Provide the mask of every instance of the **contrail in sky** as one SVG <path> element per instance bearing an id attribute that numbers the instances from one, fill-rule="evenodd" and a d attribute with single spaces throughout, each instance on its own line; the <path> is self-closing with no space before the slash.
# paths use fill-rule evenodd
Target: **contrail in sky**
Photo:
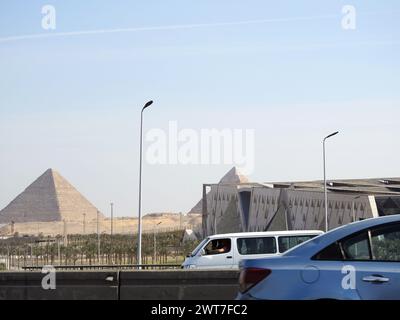
<path id="1" fill-rule="evenodd" d="M 56 37 L 90 35 L 114 33 L 142 32 L 145 31 L 158 31 L 179 30 L 201 28 L 248 25 L 258 24 L 275 23 L 286 22 L 305 21 L 325 19 L 339 19 L 341 15 L 322 15 L 320 16 L 298 17 L 269 19 L 253 20 L 241 21 L 195 24 L 169 25 L 165 26 L 134 27 L 130 28 L 103 29 L 82 31 L 62 32 L 53 32 L 12 36 L 0 38 L 0 43 L 15 41 L 47 38 Z"/>

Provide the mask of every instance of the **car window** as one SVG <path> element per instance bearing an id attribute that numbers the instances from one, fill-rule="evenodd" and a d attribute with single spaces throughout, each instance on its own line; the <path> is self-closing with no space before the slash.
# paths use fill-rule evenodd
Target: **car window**
<path id="1" fill-rule="evenodd" d="M 237 239 L 237 245 L 239 254 L 243 255 L 264 254 L 272 254 L 277 253 L 276 241 L 275 237 L 258 237 L 256 238 L 241 238 Z"/>
<path id="2" fill-rule="evenodd" d="M 280 236 L 278 239 L 279 246 L 279 250 L 282 254 L 283 253 L 292 248 L 298 245 L 315 237 L 317 236 L 315 235 L 303 235 L 301 236 Z"/>
<path id="3" fill-rule="evenodd" d="M 392 225 L 371 230 L 372 248 L 372 252 L 374 260 L 387 261 L 400 261 L 400 224 Z"/>
<path id="4" fill-rule="evenodd" d="M 366 260 L 387 261 L 400 262 L 400 224 L 394 224 L 387 226 L 381 226 L 370 230 L 371 234 L 371 243 L 370 243 L 368 230 L 353 236 L 347 237 L 338 242 L 336 242 L 327 247 L 314 256 L 313 259 L 318 260 L 330 260 L 334 261 L 345 260 Z"/>
<path id="5" fill-rule="evenodd" d="M 205 255 L 216 255 L 220 254 L 229 253 L 231 250 L 231 239 L 227 238 L 225 239 L 215 239 L 210 241 L 205 248 Z"/>
<path id="6" fill-rule="evenodd" d="M 370 248 L 369 243 L 368 232 L 364 232 L 362 233 L 346 239 L 342 241 L 342 246 L 345 257 L 345 260 L 371 260 Z"/>
<path id="7" fill-rule="evenodd" d="M 348 237 L 341 240 L 330 245 L 321 251 L 312 258 L 318 260 L 332 261 L 351 260 L 371 260 L 369 245 L 368 234 L 365 230 L 363 233 Z"/>
<path id="8" fill-rule="evenodd" d="M 323 250 L 318 253 L 313 259 L 316 260 L 335 261 L 339 261 L 343 260 L 343 257 L 339 244 L 336 242 L 327 247 Z"/>

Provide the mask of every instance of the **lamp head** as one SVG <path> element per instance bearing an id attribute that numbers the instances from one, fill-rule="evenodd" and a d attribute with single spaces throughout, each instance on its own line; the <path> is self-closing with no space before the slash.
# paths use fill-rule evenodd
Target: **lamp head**
<path id="1" fill-rule="evenodd" d="M 146 109 L 147 108 L 151 105 L 153 104 L 153 100 L 151 100 L 147 102 L 144 106 L 142 110 Z"/>
<path id="2" fill-rule="evenodd" d="M 334 136 L 340 133 L 338 132 L 340 131 L 337 131 L 331 134 L 326 137 L 325 137 L 324 141 L 325 140 Z"/>

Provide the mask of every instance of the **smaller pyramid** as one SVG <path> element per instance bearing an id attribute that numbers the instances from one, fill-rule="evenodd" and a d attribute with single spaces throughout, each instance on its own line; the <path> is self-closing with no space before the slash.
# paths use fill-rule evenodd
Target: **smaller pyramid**
<path id="1" fill-rule="evenodd" d="M 0 212 L 0 223 L 11 223 L 12 221 L 16 223 L 31 222 L 72 221 L 81 221 L 84 213 L 88 221 L 97 219 L 97 215 L 98 209 L 92 204 L 64 178 L 57 172 L 53 169 L 49 169 L 30 185 L 7 206 Z M 103 215 L 99 213 L 99 218 L 104 219 Z"/>
<path id="2" fill-rule="evenodd" d="M 249 179 L 242 173 L 240 171 L 237 167 L 234 167 L 231 169 L 220 179 L 219 184 L 235 184 L 248 183 Z M 202 199 L 200 199 L 200 200 L 189 212 L 189 214 L 200 213 L 202 213 Z M 208 198 L 208 193 L 207 196 Z"/>

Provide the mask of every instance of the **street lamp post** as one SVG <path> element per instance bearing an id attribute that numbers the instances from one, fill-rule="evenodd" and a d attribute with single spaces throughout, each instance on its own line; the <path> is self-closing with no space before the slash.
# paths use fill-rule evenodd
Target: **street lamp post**
<path id="1" fill-rule="evenodd" d="M 65 248 L 68 244 L 68 240 L 67 229 L 67 224 L 65 219 L 63 219 L 63 230 L 64 244 Z"/>
<path id="2" fill-rule="evenodd" d="M 326 171 L 326 140 L 338 134 L 339 133 L 338 131 L 326 136 L 323 140 L 323 157 L 324 177 L 324 187 L 325 207 L 325 229 L 326 233 L 329 229 L 328 222 L 328 195 L 327 190 Z"/>
<path id="3" fill-rule="evenodd" d="M 32 268 L 34 264 L 33 257 L 33 244 L 30 244 L 30 254 L 31 260 L 30 258 L 31 262 L 31 263 Z"/>
<path id="4" fill-rule="evenodd" d="M 112 203 L 110 204 L 111 210 L 111 219 L 110 234 L 112 238 L 113 235 L 113 208 L 114 204 Z"/>
<path id="5" fill-rule="evenodd" d="M 58 237 L 57 242 L 57 246 L 58 260 L 58 264 L 61 265 L 61 253 L 60 244 L 60 240 Z"/>
<path id="6" fill-rule="evenodd" d="M 100 264 L 100 235 L 99 217 L 99 211 L 97 211 L 97 247 L 98 263 Z"/>
<path id="7" fill-rule="evenodd" d="M 112 240 L 113 236 L 113 210 L 114 204 L 112 203 L 110 203 L 111 211 L 111 218 L 110 235 L 110 248 L 112 260 L 112 264 L 114 263 L 113 252 L 113 238 Z"/>
<path id="8" fill-rule="evenodd" d="M 162 222 L 162 221 L 158 223 L 154 226 L 153 234 L 154 232 L 154 250 L 153 257 L 154 255 L 153 259 L 155 265 L 156 263 L 156 258 L 157 246 L 157 242 L 156 238 L 157 234 L 157 228 Z"/>
<path id="9" fill-rule="evenodd" d="M 83 234 L 86 234 L 86 213 L 83 213 Z"/>
<path id="10" fill-rule="evenodd" d="M 362 197 L 360 196 L 356 196 L 358 197 L 353 198 L 352 203 L 352 219 L 353 221 L 351 222 L 355 222 L 356 220 L 356 216 L 354 206 L 355 208 L 355 200 L 359 199 L 360 198 Z"/>
<path id="11" fill-rule="evenodd" d="M 143 129 L 143 113 L 146 108 L 153 104 L 153 100 L 149 100 L 143 107 L 141 111 L 140 135 L 140 157 L 139 178 L 139 184 L 138 215 L 138 238 L 137 259 L 137 264 L 141 266 L 142 260 L 142 220 L 141 203 L 141 199 L 142 171 L 142 161 Z"/>

